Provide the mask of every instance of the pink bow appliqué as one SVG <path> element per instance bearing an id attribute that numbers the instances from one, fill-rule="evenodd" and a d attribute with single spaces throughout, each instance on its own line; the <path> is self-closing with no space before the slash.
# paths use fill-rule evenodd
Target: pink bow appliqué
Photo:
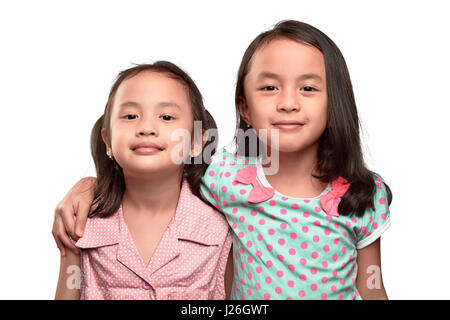
<path id="1" fill-rule="evenodd" d="M 347 180 L 341 177 L 339 177 L 332 182 L 332 190 L 329 192 L 319 197 L 320 203 L 322 207 L 323 211 L 325 211 L 328 215 L 332 216 L 339 217 L 338 208 L 341 198 L 346 192 L 350 186 Z"/>
<path id="2" fill-rule="evenodd" d="M 264 187 L 260 185 L 256 178 L 257 168 L 252 166 L 248 166 L 243 169 L 239 170 L 236 175 L 235 180 L 240 183 L 245 184 L 251 184 L 253 187 L 248 196 L 247 201 L 250 203 L 257 203 L 265 201 L 271 198 L 274 194 L 274 188 Z"/>

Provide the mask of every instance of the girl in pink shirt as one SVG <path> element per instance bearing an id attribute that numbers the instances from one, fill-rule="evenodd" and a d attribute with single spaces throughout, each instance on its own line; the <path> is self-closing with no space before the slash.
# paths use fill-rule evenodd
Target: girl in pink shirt
<path id="1" fill-rule="evenodd" d="M 205 135 L 193 136 L 194 121 L 201 121 L 204 130 L 217 129 L 214 120 L 203 106 L 201 94 L 190 77 L 176 66 L 168 62 L 160 61 L 153 64 L 139 65 L 121 72 L 113 85 L 102 117 L 96 122 L 91 135 L 91 150 L 97 173 L 93 202 L 83 237 L 73 242 L 80 251 L 80 255 L 70 252 L 61 256 L 61 266 L 55 299 L 223 299 L 229 295 L 231 285 L 230 280 L 225 290 L 225 270 L 232 270 L 227 262 L 231 246 L 231 234 L 224 216 L 198 198 L 200 194 L 200 182 L 207 166 L 202 157 L 204 148 L 214 149 L 217 141 L 210 142 Z"/>

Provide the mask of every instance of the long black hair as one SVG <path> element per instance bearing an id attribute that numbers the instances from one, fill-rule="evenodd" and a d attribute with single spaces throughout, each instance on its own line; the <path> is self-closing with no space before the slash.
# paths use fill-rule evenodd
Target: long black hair
<path id="1" fill-rule="evenodd" d="M 308 24 L 292 20 L 286 20 L 278 23 L 270 30 L 262 33 L 253 40 L 245 52 L 238 71 L 235 99 L 237 119 L 234 141 L 238 145 L 238 132 L 246 129 L 246 124 L 239 111 L 239 105 L 244 98 L 244 80 L 250 69 L 252 57 L 261 46 L 273 40 L 283 38 L 310 45 L 318 49 L 323 55 L 325 63 L 328 101 L 328 125 L 319 140 L 317 171 L 324 174 L 312 176 L 323 182 L 328 183 L 341 176 L 352 184 L 340 202 L 338 210 L 341 215 L 348 215 L 355 213 L 361 217 L 369 204 L 373 207 L 373 198 L 375 191 L 374 172 L 368 170 L 364 163 L 359 131 L 360 125 L 352 86 L 347 66 L 343 56 L 334 42 L 326 35 L 316 28 Z M 244 146 L 238 146 L 237 150 L 244 150 L 246 156 L 249 156 L 249 140 L 244 140 Z M 388 197 L 388 205 L 392 200 L 392 193 L 388 185 L 384 182 Z"/>
<path id="2" fill-rule="evenodd" d="M 106 153 L 106 147 L 101 135 L 102 128 L 105 128 L 108 139 L 111 137 L 110 126 L 111 113 L 114 102 L 114 98 L 121 83 L 125 80 L 131 78 L 144 71 L 150 71 L 162 73 L 180 82 L 187 89 L 193 115 L 194 121 L 201 121 L 203 130 L 217 129 L 216 123 L 211 115 L 204 107 L 202 95 L 194 82 L 188 74 L 171 62 L 165 61 L 159 61 L 152 64 L 140 64 L 120 72 L 112 86 L 105 108 L 104 113 L 96 122 L 92 130 L 91 137 L 91 153 L 95 164 L 97 176 L 97 184 L 94 193 L 94 199 L 89 217 L 97 216 L 102 217 L 107 217 L 112 215 L 119 209 L 125 189 L 125 182 L 122 169 L 116 161 L 109 158 Z M 206 152 L 202 152 L 195 158 L 191 158 L 189 163 L 184 165 L 184 177 L 188 182 L 191 190 L 197 197 L 203 201 L 200 191 L 200 186 L 201 180 L 210 160 L 210 154 Z M 208 140 L 202 149 L 207 148 L 211 150 L 212 155 L 215 151 L 217 144 L 216 139 Z"/>

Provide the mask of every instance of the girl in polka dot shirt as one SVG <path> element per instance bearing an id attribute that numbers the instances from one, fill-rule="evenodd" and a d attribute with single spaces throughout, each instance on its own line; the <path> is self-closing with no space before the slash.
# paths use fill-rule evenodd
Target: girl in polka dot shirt
<path id="1" fill-rule="evenodd" d="M 232 243 L 230 229 L 223 215 L 210 205 L 200 199 L 200 182 L 208 164 L 197 160 L 206 146 L 214 148 L 215 144 L 201 135 L 193 135 L 195 121 L 201 121 L 205 130 L 216 128 L 215 122 L 203 106 L 202 97 L 195 84 L 187 74 L 172 63 L 161 61 L 152 64 L 138 65 L 121 72 L 112 87 L 104 114 L 96 123 L 92 131 L 91 148 L 97 172 L 97 181 L 93 195 L 93 203 L 86 224 L 83 237 L 72 242 L 80 251 L 80 255 L 70 252 L 61 256 L 60 274 L 55 299 L 225 299 L 231 287 L 231 276 L 225 289 L 225 273 L 227 269 L 231 275 L 231 259 L 228 259 Z"/>
<path id="2" fill-rule="evenodd" d="M 380 237 L 390 225 L 389 205 L 392 199 L 391 191 L 381 176 L 367 169 L 364 163 L 359 134 L 359 122 L 350 78 L 343 56 L 333 41 L 315 27 L 296 21 L 282 21 L 270 30 L 257 36 L 245 52 L 239 70 L 235 97 L 237 118 L 236 135 L 233 143 L 215 153 L 202 180 L 201 189 L 204 199 L 223 212 L 233 233 L 233 279 L 231 299 L 388 299 L 381 276 Z M 65 231 L 61 221 L 73 224 L 72 212 L 57 210 L 55 222 L 58 233 L 57 242 L 64 239 Z M 70 195 L 70 205 L 86 201 L 76 199 L 75 195 Z"/>
<path id="3" fill-rule="evenodd" d="M 285 21 L 276 25 L 272 30 L 262 33 L 249 45 L 239 68 L 236 92 L 237 130 L 234 142 L 215 155 L 203 179 L 202 191 L 206 199 L 224 213 L 233 231 L 234 278 L 231 299 L 387 299 L 381 275 L 380 248 L 380 236 L 390 226 L 389 206 L 392 196 L 389 187 L 379 175 L 368 170 L 364 165 L 359 136 L 359 122 L 350 79 L 344 59 L 336 45 L 324 33 L 309 25 L 295 21 Z"/>

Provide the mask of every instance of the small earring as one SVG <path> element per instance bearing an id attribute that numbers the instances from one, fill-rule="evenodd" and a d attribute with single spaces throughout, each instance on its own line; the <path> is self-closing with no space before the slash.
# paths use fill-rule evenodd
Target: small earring
<path id="1" fill-rule="evenodd" d="M 250 126 L 247 122 L 246 127 L 249 128 L 250 128 Z"/>
<path id="2" fill-rule="evenodd" d="M 119 168 L 118 163 L 117 163 L 112 155 L 110 150 L 107 151 L 107 156 L 109 157 L 112 162 L 113 160 L 115 170 L 119 170 Z"/>

